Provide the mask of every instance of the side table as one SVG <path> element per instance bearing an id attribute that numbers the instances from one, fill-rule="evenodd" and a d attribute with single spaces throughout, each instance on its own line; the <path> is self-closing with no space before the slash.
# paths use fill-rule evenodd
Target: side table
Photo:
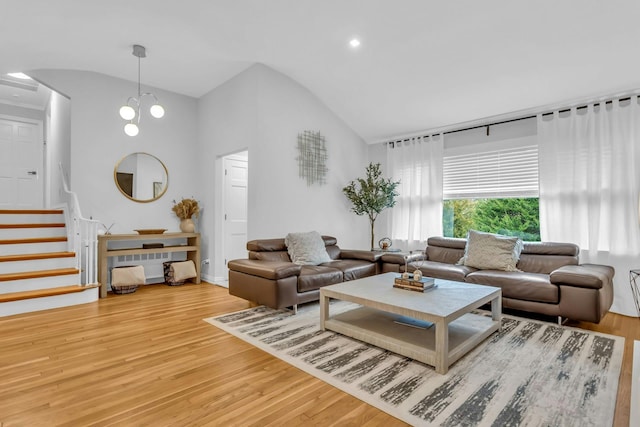
<path id="1" fill-rule="evenodd" d="M 640 318 L 640 291 L 639 287 L 640 277 L 640 269 L 636 269 L 634 270 L 630 270 L 629 277 L 630 284 L 631 290 L 638 315 Z"/>

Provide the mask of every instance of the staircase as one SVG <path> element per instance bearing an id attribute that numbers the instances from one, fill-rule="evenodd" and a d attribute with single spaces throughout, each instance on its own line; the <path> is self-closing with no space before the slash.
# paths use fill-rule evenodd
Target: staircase
<path id="1" fill-rule="evenodd" d="M 68 241 L 64 210 L 0 210 L 0 317 L 91 302 L 98 300 L 99 284 L 82 284 L 77 254 L 68 250 L 72 246 Z"/>

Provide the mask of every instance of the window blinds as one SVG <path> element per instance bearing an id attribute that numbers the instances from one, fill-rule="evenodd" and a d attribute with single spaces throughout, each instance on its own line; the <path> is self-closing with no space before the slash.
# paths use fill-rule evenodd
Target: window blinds
<path id="1" fill-rule="evenodd" d="M 494 198 L 537 197 L 539 193 L 538 174 L 538 145 L 528 145 L 520 147 L 456 155 L 445 156 L 443 162 L 443 199 Z"/>

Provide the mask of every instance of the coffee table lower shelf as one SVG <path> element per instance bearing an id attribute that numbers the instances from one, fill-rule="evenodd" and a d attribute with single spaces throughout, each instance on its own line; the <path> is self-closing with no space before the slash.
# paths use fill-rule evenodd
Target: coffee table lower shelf
<path id="1" fill-rule="evenodd" d="M 426 328 L 410 326 L 402 322 L 405 316 L 363 306 L 356 309 L 327 318 L 324 323 L 325 328 L 413 359 L 435 367 L 439 373 L 446 373 L 449 366 L 455 362 L 489 336 L 500 328 L 500 320 L 494 320 L 489 316 L 471 313 L 466 313 L 444 327 L 448 329 L 448 346 L 446 359 L 442 365 L 438 366 L 436 351 L 436 325 Z"/>

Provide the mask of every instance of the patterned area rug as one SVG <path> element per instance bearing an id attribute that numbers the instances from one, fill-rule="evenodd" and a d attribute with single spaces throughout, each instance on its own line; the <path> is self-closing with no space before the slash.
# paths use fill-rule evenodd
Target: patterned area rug
<path id="1" fill-rule="evenodd" d="M 501 329 L 452 366 L 446 375 L 437 374 L 432 367 L 330 331 L 319 332 L 319 304 L 305 304 L 295 316 L 291 311 L 258 307 L 239 312 L 206 319 L 210 323 L 411 425 L 468 426 L 612 426 L 624 345 L 624 338 L 519 318 L 504 316 Z M 341 301 L 331 301 L 331 315 L 359 306 Z"/>

